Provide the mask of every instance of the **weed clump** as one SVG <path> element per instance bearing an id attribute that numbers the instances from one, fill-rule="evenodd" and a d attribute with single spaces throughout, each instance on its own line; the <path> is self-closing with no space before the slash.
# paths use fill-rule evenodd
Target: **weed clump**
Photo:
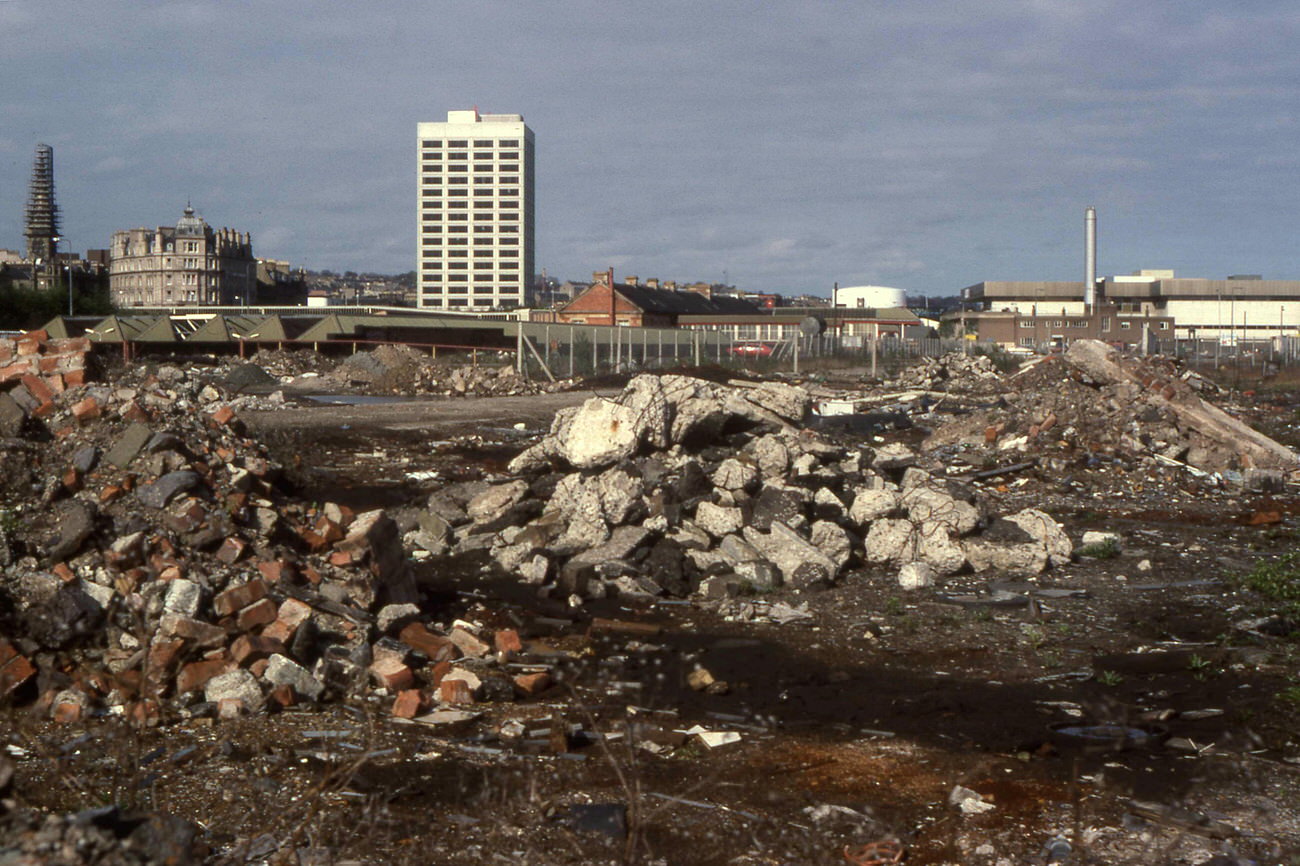
<path id="1" fill-rule="evenodd" d="M 1291 552 L 1280 556 L 1259 560 L 1251 570 L 1239 579 L 1241 585 L 1259 594 L 1269 601 L 1281 605 L 1283 614 L 1300 615 L 1300 552 Z"/>

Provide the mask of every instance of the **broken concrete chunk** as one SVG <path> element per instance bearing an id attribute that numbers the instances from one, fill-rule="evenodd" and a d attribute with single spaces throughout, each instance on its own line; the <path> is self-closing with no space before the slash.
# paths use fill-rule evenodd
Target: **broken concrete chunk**
<path id="1" fill-rule="evenodd" d="M 297 694 L 314 701 L 319 699 L 326 687 L 309 671 L 285 655 L 276 653 L 270 656 L 263 677 L 271 686 L 288 686 Z"/>
<path id="2" fill-rule="evenodd" d="M 240 702 L 244 711 L 251 714 L 259 713 L 264 705 L 263 693 L 256 677 L 249 671 L 241 668 L 217 675 L 207 681 L 204 687 L 204 696 L 207 701 L 218 704 L 224 701 L 232 700 Z"/>
<path id="3" fill-rule="evenodd" d="M 1059 566 L 1069 564 L 1073 550 L 1073 546 L 1063 528 L 1050 515 L 1035 509 L 1025 509 L 1004 518 L 1008 521 L 1017 525 L 1043 546 L 1052 565 Z"/>
<path id="4" fill-rule="evenodd" d="M 865 529 L 873 522 L 890 515 L 898 506 L 898 494 L 892 490 L 880 488 L 861 488 L 856 491 L 849 512 L 849 519 L 857 526 Z"/>
<path id="5" fill-rule="evenodd" d="M 817 582 L 833 581 L 839 571 L 839 566 L 828 556 L 788 526 L 774 522 L 768 534 L 751 527 L 745 527 L 744 538 L 780 570 L 785 583 L 800 588 Z"/>
<path id="6" fill-rule="evenodd" d="M 897 579 L 901 588 L 908 590 L 927 588 L 935 585 L 937 576 L 934 568 L 925 562 L 911 562 L 905 564 L 900 568 Z"/>
<path id="7" fill-rule="evenodd" d="M 596 396 L 585 402 L 574 416 L 559 444 L 558 455 L 577 469 L 583 469 L 607 466 L 632 456 L 638 447 L 643 429 L 642 422 L 635 410 Z"/>
<path id="8" fill-rule="evenodd" d="M 899 499 L 899 506 L 907 510 L 909 518 L 921 525 L 937 525 L 959 535 L 968 534 L 978 525 L 980 518 L 979 510 L 973 505 L 955 498 L 939 487 L 922 484 L 904 489 Z"/>
<path id="9" fill-rule="evenodd" d="M 759 472 L 757 466 L 747 461 L 736 458 L 728 458 L 722 462 L 712 476 L 712 480 L 715 486 L 723 490 L 733 491 L 746 489 L 756 485 L 759 479 Z"/>
<path id="10" fill-rule="evenodd" d="M 146 425 L 137 422 L 132 424 L 119 438 L 105 456 L 105 461 L 125 470 L 130 463 L 142 450 L 153 435 L 153 431 Z"/>
<path id="11" fill-rule="evenodd" d="M 810 543 L 829 558 L 840 571 L 846 567 L 851 557 L 853 548 L 853 539 L 847 531 L 837 524 L 828 520 L 814 522 L 810 529 Z"/>
<path id="12" fill-rule="evenodd" d="M 71 500 L 60 503 L 56 509 L 56 535 L 45 551 L 47 559 L 51 562 L 60 562 L 75 554 L 94 530 L 95 508 L 81 500 Z"/>
<path id="13" fill-rule="evenodd" d="M 152 508 L 162 509 L 175 495 L 198 486 L 201 480 L 198 474 L 189 470 L 179 470 L 165 474 L 152 483 L 136 488 L 136 496 L 142 504 Z"/>
<path id="14" fill-rule="evenodd" d="M 694 520 L 697 526 L 716 538 L 723 538 L 739 531 L 744 523 L 743 516 L 740 508 L 724 507 L 708 502 L 701 502 L 697 507 Z"/>
<path id="15" fill-rule="evenodd" d="M 864 550 L 866 561 L 873 563 L 882 563 L 891 562 L 899 565 L 915 561 L 917 544 L 918 530 L 910 521 L 902 519 L 882 518 L 873 522 L 864 541 Z"/>
<path id="16" fill-rule="evenodd" d="M 466 512 L 472 521 L 480 524 L 492 522 L 504 516 L 527 494 L 529 487 L 527 481 L 517 480 L 494 486 L 472 498 L 466 508 Z"/>

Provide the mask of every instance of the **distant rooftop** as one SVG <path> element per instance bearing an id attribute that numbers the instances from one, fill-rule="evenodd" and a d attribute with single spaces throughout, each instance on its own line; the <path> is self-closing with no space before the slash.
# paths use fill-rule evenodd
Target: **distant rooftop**
<path id="1" fill-rule="evenodd" d="M 488 113 L 480 114 L 476 108 L 469 110 L 458 110 L 448 111 L 447 122 L 452 123 L 504 122 L 522 122 L 524 117 L 520 114 L 492 114 Z"/>

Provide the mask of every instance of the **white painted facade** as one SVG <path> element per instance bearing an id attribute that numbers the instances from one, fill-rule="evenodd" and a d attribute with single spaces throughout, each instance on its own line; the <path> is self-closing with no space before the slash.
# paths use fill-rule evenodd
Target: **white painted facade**
<path id="1" fill-rule="evenodd" d="M 480 114 L 477 110 L 449 111 L 446 122 L 417 123 L 417 280 L 419 308 L 478 310 L 527 306 L 530 300 L 534 261 L 534 136 L 519 114 Z"/>

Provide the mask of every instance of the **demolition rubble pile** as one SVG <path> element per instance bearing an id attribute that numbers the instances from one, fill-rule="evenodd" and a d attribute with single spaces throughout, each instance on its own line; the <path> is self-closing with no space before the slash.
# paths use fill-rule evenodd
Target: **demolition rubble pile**
<path id="1" fill-rule="evenodd" d="M 1282 473 L 1300 468 L 1296 453 L 1234 418 L 1200 396 L 1215 387 L 1167 358 L 1132 358 L 1099 341 L 1076 341 L 1062 357 L 1050 357 L 1007 379 L 998 403 L 972 412 L 936 428 L 925 447 L 935 452 L 952 446 L 1014 453 L 1055 451 L 1105 455 L 1125 460 L 1191 467 L 1198 474 L 1253 470 L 1252 476 L 1280 482 Z"/>
<path id="2" fill-rule="evenodd" d="M 341 362 L 326 378 L 338 384 L 367 389 L 377 393 L 421 394 L 447 396 L 514 396 L 553 392 L 572 388 L 573 380 L 550 382 L 532 381 L 519 375 L 511 364 L 501 366 L 448 364 L 408 346 L 384 345 L 370 351 L 358 352 Z"/>
<path id="3" fill-rule="evenodd" d="M 90 384 L 67 389 L 38 412 L 23 412 L 12 433 L 0 438 L 0 587 L 0 701 L 24 704 L 66 722 L 106 712 L 149 723 L 164 713 L 186 717 L 231 716 L 374 689 L 394 698 L 394 712 L 413 717 L 439 694 L 449 701 L 506 700 L 543 689 L 550 683 L 546 671 L 507 669 L 497 664 L 522 647 L 514 631 L 485 631 L 471 622 L 440 630 L 420 617 L 417 586 L 395 522 L 381 510 L 358 514 L 335 504 L 309 506 L 294 501 L 282 487 L 280 470 L 260 444 L 246 437 L 237 417 L 212 386 L 201 386 L 179 368 L 163 366 L 131 386 Z"/>
<path id="4" fill-rule="evenodd" d="M 935 359 L 925 359 L 920 363 L 902 370 L 890 386 L 897 388 L 949 391 L 956 393 L 978 393 L 1002 389 L 1001 375 L 989 357 L 982 355 L 970 355 L 954 351 Z"/>
<path id="5" fill-rule="evenodd" d="M 558 413 L 550 433 L 509 465 L 516 477 L 503 483 L 467 482 L 435 492 L 410 541 L 434 553 L 487 549 L 501 568 L 576 602 L 611 594 L 634 598 L 700 593 L 719 598 L 749 588 L 801 587 L 835 580 L 846 568 L 862 562 L 900 568 L 903 581 L 920 586 L 968 567 L 1032 575 L 1071 558 L 1071 543 L 1053 518 L 1032 509 L 1000 518 L 989 515 L 973 490 L 920 467 L 917 455 L 901 444 L 873 450 L 835 446 L 801 427 L 812 402 L 804 389 L 780 383 L 723 386 L 690 377 L 643 375 L 632 380 L 616 400 L 596 398 Z"/>
<path id="6" fill-rule="evenodd" d="M 83 384 L 87 377 L 87 359 L 91 346 L 88 338 L 50 340 L 45 330 L 30 331 L 18 338 L 0 338 L 0 436 L 13 435 L 27 415 L 44 416 L 54 410 L 54 397 L 68 388 Z"/>

